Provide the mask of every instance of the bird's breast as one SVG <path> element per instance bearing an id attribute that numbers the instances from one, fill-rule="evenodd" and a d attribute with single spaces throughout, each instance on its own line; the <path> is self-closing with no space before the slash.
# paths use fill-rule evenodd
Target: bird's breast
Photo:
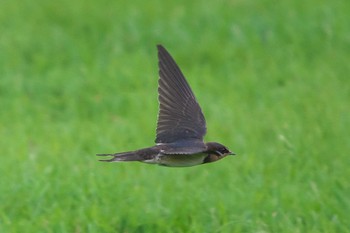
<path id="1" fill-rule="evenodd" d="M 176 167 L 184 167 L 193 166 L 197 165 L 202 164 L 207 154 L 203 153 L 198 153 L 196 154 L 158 154 L 153 162 L 163 166 Z"/>

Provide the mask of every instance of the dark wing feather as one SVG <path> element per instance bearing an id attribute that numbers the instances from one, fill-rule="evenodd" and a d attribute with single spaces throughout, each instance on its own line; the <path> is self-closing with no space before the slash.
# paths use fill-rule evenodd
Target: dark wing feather
<path id="1" fill-rule="evenodd" d="M 160 108 L 158 116 L 156 143 L 168 143 L 189 139 L 196 139 L 203 140 L 203 138 L 206 133 L 206 124 L 204 116 L 198 103 L 190 87 L 184 77 L 181 71 L 169 53 L 160 45 L 158 45 L 159 71 L 159 85 L 158 89 Z"/>

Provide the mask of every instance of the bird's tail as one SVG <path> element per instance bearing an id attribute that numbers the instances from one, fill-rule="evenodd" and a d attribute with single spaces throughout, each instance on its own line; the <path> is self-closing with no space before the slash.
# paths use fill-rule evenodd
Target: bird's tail
<path id="1" fill-rule="evenodd" d="M 112 156 L 114 157 L 110 159 L 106 159 L 100 160 L 98 161 L 109 162 L 114 162 L 131 161 L 139 161 L 143 159 L 138 155 L 134 152 L 136 151 L 129 151 L 131 152 L 126 152 L 111 154 L 97 154 L 97 156 Z"/>

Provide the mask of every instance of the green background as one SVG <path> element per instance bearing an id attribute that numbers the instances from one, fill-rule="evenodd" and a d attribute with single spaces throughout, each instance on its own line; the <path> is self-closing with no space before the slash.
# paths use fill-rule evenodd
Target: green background
<path id="1" fill-rule="evenodd" d="M 350 44 L 350 1 L 300 1 L 241 1 L 125 1 L 89 0 L 39 1 L 0 0 L 0 17 L 0 232 L 211 232 L 292 232 L 350 232 L 350 172 L 349 168 L 350 136 L 350 70 L 349 66 Z M 156 47 L 159 43 L 164 45 L 175 58 L 193 89 L 206 117 L 208 130 L 206 141 L 219 141 L 238 154 L 215 163 L 189 168 L 169 168 L 137 163 L 99 163 L 95 154 L 125 151 L 153 145 L 158 107 L 157 98 L 157 62 Z"/>

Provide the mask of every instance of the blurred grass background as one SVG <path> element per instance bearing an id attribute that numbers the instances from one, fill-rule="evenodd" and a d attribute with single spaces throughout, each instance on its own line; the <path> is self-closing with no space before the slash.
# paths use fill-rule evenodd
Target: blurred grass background
<path id="1" fill-rule="evenodd" d="M 57 1 L 0 0 L 0 144 L 2 156 L 0 166 L 0 232 L 260 232 L 350 232 L 349 166 L 350 138 L 350 70 L 349 66 L 350 44 L 350 1 L 271 1 L 156 1 L 61 0 Z M 206 140 L 222 142 L 239 155 L 211 164 L 189 168 L 168 168 L 136 163 L 98 163 L 95 154 L 130 150 L 153 145 L 158 107 L 157 98 L 157 65 L 156 46 L 159 42 L 163 44 L 178 62 L 194 91 L 206 117 L 208 129 Z"/>

